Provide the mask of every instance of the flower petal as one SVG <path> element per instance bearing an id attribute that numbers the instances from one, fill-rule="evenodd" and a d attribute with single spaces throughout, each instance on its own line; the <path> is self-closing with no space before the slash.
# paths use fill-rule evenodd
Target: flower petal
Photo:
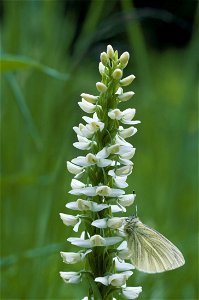
<path id="1" fill-rule="evenodd" d="M 68 238 L 67 241 L 68 241 L 72 244 L 80 247 L 87 248 L 91 248 L 91 243 L 89 239 L 85 240 L 81 238 L 70 237 L 72 238 Z"/>
<path id="2" fill-rule="evenodd" d="M 103 218 L 105 219 L 98 219 L 92 222 L 91 225 L 96 227 L 99 228 L 107 228 L 107 218 Z"/>
<path id="3" fill-rule="evenodd" d="M 110 285 L 109 284 L 108 280 L 108 276 L 103 276 L 105 277 L 96 277 L 95 280 L 97 282 L 99 282 L 106 286 Z"/>
<path id="4" fill-rule="evenodd" d="M 136 299 L 142 291 L 142 287 L 125 287 L 124 289 L 123 287 L 122 293 L 126 300 L 127 299 Z"/>

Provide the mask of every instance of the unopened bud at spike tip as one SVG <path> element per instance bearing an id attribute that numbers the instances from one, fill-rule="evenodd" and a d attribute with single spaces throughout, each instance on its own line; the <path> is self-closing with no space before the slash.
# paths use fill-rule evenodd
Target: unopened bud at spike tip
<path id="1" fill-rule="evenodd" d="M 107 48 L 107 53 L 108 57 L 112 59 L 114 56 L 114 51 L 112 46 L 110 45 L 108 45 Z"/>
<path id="2" fill-rule="evenodd" d="M 123 74 L 122 70 L 118 68 L 117 70 L 116 68 L 112 74 L 112 77 L 117 80 L 121 79 L 123 75 Z"/>
<path id="3" fill-rule="evenodd" d="M 130 85 L 135 78 L 135 76 L 134 75 L 130 75 L 126 77 L 121 80 L 120 79 L 120 83 L 122 86 L 126 86 Z"/>

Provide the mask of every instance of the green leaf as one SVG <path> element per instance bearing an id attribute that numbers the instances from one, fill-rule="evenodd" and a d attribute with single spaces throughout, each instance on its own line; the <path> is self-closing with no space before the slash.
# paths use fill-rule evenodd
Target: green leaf
<path id="1" fill-rule="evenodd" d="M 26 125 L 27 129 L 29 132 L 36 145 L 36 146 L 39 151 L 42 147 L 42 141 L 39 133 L 37 129 L 30 111 L 28 106 L 26 103 L 26 101 L 20 86 L 17 81 L 14 75 L 15 74 L 6 74 L 6 78 L 15 97 L 16 102 L 19 109 L 22 115 Z"/>
<path id="2" fill-rule="evenodd" d="M 66 80 L 70 79 L 68 74 L 61 73 L 54 69 L 44 65 L 30 58 L 18 55 L 14 55 L 6 54 L 0 57 L 0 71 L 3 72 L 8 72 L 13 71 L 31 69 L 29 68 L 34 68 L 50 76 L 60 80 Z"/>
<path id="3" fill-rule="evenodd" d="M 93 295 L 95 300 L 102 300 L 102 297 L 96 283 L 95 282 L 92 276 L 89 272 L 86 272 L 85 274 L 91 288 L 93 292 Z"/>

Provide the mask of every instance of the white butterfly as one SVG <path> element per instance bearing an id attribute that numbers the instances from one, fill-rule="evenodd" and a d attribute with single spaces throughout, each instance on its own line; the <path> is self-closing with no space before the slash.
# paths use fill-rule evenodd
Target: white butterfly
<path id="1" fill-rule="evenodd" d="M 146 273 L 157 273 L 166 271 L 174 269 L 182 266 L 185 262 L 184 258 L 182 254 L 177 247 L 161 234 L 155 230 L 144 224 L 140 221 L 138 217 L 133 216 L 133 217 L 125 219 L 124 231 L 127 236 L 127 242 L 129 250 L 129 258 L 137 269 Z"/>

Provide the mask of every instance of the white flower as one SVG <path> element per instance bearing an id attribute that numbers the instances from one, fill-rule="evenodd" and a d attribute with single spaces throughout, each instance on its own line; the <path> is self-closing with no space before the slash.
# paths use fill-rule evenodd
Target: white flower
<path id="1" fill-rule="evenodd" d="M 123 124 L 137 124 L 141 122 L 139 121 L 132 121 L 133 117 L 134 118 L 136 111 L 137 110 L 129 108 L 125 110 L 122 113 L 121 119 L 120 119 Z"/>
<path id="2" fill-rule="evenodd" d="M 125 192 L 119 189 L 114 189 L 107 186 L 101 186 L 97 187 L 96 191 L 96 195 L 108 197 L 117 197 L 117 195 L 121 194 L 125 194 L 123 193 Z"/>
<path id="3" fill-rule="evenodd" d="M 60 213 L 60 217 L 65 225 L 68 226 L 74 226 L 73 229 L 76 233 L 78 230 L 79 226 L 81 222 L 81 220 L 78 215 L 76 216 Z"/>
<path id="4" fill-rule="evenodd" d="M 94 113 L 92 118 L 85 116 L 81 117 L 87 122 L 86 128 L 88 131 L 94 133 L 98 131 L 98 130 L 102 131 L 104 128 L 104 123 L 100 121 L 96 113 Z"/>
<path id="5" fill-rule="evenodd" d="M 113 178 L 114 184 L 116 187 L 121 188 L 125 188 L 129 185 L 126 183 L 127 177 L 128 176 L 117 176 L 114 171 L 115 170 L 111 170 L 108 172 L 108 176 L 109 175 Z"/>
<path id="6" fill-rule="evenodd" d="M 137 124 L 141 122 L 139 121 L 132 121 L 132 120 L 135 115 L 136 110 L 131 108 L 127 109 L 122 112 L 121 110 L 116 108 L 116 109 L 111 110 L 108 112 L 108 116 L 112 119 L 115 120 L 119 120 L 124 124 Z M 117 96 L 120 97 L 125 94 L 121 94 L 123 95 Z"/>
<path id="7" fill-rule="evenodd" d="M 73 127 L 73 129 L 76 133 L 78 135 L 83 137 L 90 138 L 93 136 L 93 131 L 92 131 L 86 126 L 81 123 L 80 123 L 78 127 L 76 126 Z"/>
<path id="8" fill-rule="evenodd" d="M 119 120 L 122 118 L 122 112 L 118 109 L 112 109 L 114 110 L 110 110 L 108 113 L 108 115 L 111 119 L 116 120 L 114 119 Z"/>
<path id="9" fill-rule="evenodd" d="M 120 83 L 122 86 L 126 86 L 130 85 L 135 78 L 135 76 L 134 75 L 130 75 L 126 77 L 121 80 L 120 79 Z"/>
<path id="10" fill-rule="evenodd" d="M 85 187 L 85 184 L 78 180 L 74 179 L 72 179 L 71 184 L 72 189 L 80 189 Z"/>
<path id="11" fill-rule="evenodd" d="M 66 214 L 60 213 L 60 217 L 65 225 L 70 226 L 75 226 L 78 222 L 78 218 L 75 216 Z"/>
<path id="12" fill-rule="evenodd" d="M 129 259 L 131 255 L 131 253 L 129 249 L 128 248 L 127 241 L 123 241 L 117 248 L 118 251 L 117 254 L 118 257 L 123 260 L 125 259 Z"/>
<path id="13" fill-rule="evenodd" d="M 125 206 L 129 206 L 133 204 L 136 196 L 136 194 L 129 194 L 125 195 L 118 197 L 118 203 L 121 204 L 121 205 L 127 207 Z"/>
<path id="14" fill-rule="evenodd" d="M 90 149 L 93 142 L 91 141 L 85 137 L 78 135 L 77 136 L 79 142 L 77 142 L 73 143 L 73 146 L 81 150 L 88 150 Z"/>
<path id="15" fill-rule="evenodd" d="M 123 102 L 128 101 L 131 97 L 132 99 L 132 97 L 135 93 L 132 91 L 128 91 L 130 92 L 126 92 L 118 96 L 118 99 Z"/>
<path id="16" fill-rule="evenodd" d="M 136 148 L 132 148 L 129 150 L 130 151 L 120 155 L 120 157 L 126 159 L 130 159 L 134 156 Z"/>
<path id="17" fill-rule="evenodd" d="M 116 271 L 121 272 L 131 270 L 136 268 L 132 265 L 133 264 L 127 263 L 123 260 L 122 261 L 120 260 L 116 257 L 113 259 L 115 261 L 115 265 Z"/>
<path id="18" fill-rule="evenodd" d="M 123 138 L 117 134 L 116 134 L 115 138 L 115 142 L 120 145 L 123 146 L 129 147 L 129 150 L 131 148 L 132 150 L 133 146 Z M 127 150 L 126 152 L 128 152 Z"/>
<path id="19" fill-rule="evenodd" d="M 91 225 L 96 227 L 99 228 L 107 228 L 107 218 L 103 218 L 105 219 L 98 219 L 92 222 Z"/>
<path id="20" fill-rule="evenodd" d="M 96 110 L 98 106 L 99 108 L 102 106 L 96 105 L 95 105 L 85 100 L 84 99 L 83 97 L 81 102 L 78 102 L 78 104 L 83 111 L 87 113 L 94 113 Z"/>
<path id="21" fill-rule="evenodd" d="M 75 253 L 77 252 L 60 252 L 62 259 L 63 257 L 63 262 L 69 264 L 74 264 L 79 262 L 84 259 L 87 254 L 93 251 L 90 249 L 85 252 L 86 253 L 79 252 Z"/>
<path id="22" fill-rule="evenodd" d="M 86 93 L 82 93 L 80 96 L 85 100 L 88 102 L 92 103 L 96 103 L 97 99 L 98 101 L 98 96 L 96 96 L 89 94 Z"/>
<path id="23" fill-rule="evenodd" d="M 111 205 L 111 212 L 113 213 L 122 212 L 126 212 L 126 209 L 120 205 Z"/>
<path id="24" fill-rule="evenodd" d="M 131 150 L 132 152 L 132 145 L 128 143 L 126 144 L 128 145 L 124 145 L 117 143 L 113 145 L 112 145 L 107 148 L 107 152 L 109 155 L 112 154 L 117 154 L 121 155 L 129 153 Z"/>
<path id="25" fill-rule="evenodd" d="M 120 237 L 106 237 L 104 238 L 99 235 L 95 235 L 91 237 L 89 238 L 91 239 L 86 239 L 73 237 L 66 239 L 72 244 L 80 247 L 87 248 L 92 248 L 98 246 L 107 246 L 114 245 L 122 241 L 122 238 Z"/>
<path id="26" fill-rule="evenodd" d="M 98 212 L 108 207 L 110 207 L 106 204 L 98 204 L 95 202 L 81 199 L 77 199 L 77 201 L 71 202 L 67 204 L 66 203 L 66 207 L 73 210 L 77 210 L 82 211 L 89 210 L 94 212 Z"/>
<path id="27" fill-rule="evenodd" d="M 132 136 L 137 132 L 137 128 L 136 128 L 132 126 L 128 128 L 125 129 L 121 126 L 119 126 L 119 134 L 123 139 L 124 137 L 124 139 Z"/>
<path id="28" fill-rule="evenodd" d="M 76 165 L 68 161 L 67 162 L 67 168 L 69 172 L 76 175 L 82 172 L 83 170 L 83 168 Z"/>
<path id="29" fill-rule="evenodd" d="M 118 274 L 114 274 L 110 276 L 109 277 L 108 282 L 109 280 L 109 284 L 114 285 L 112 286 L 120 287 L 124 285 L 125 283 L 126 285 L 126 280 L 134 273 L 131 271 L 125 271 L 125 272 Z"/>
<path id="30" fill-rule="evenodd" d="M 101 151 L 95 155 L 91 153 L 89 153 L 84 157 L 85 156 L 80 156 L 71 160 L 72 163 L 78 165 L 78 166 L 87 167 L 95 164 L 99 167 L 106 167 L 112 164 L 112 160 L 111 160 L 104 158 L 104 157 Z"/>
<path id="31" fill-rule="evenodd" d="M 131 160 L 127 159 L 126 159 L 119 157 L 118 162 L 119 160 L 119 163 L 125 166 L 133 166 L 133 162 Z"/>
<path id="32" fill-rule="evenodd" d="M 76 284 L 81 282 L 81 274 L 77 272 L 60 272 L 60 275 L 64 281 L 64 282 L 69 283 L 74 283 Z"/>
<path id="33" fill-rule="evenodd" d="M 128 165 L 126 166 L 121 167 L 117 169 L 116 168 L 115 174 L 118 176 L 127 176 L 131 174 L 132 172 L 133 167 L 132 165 Z"/>
<path id="34" fill-rule="evenodd" d="M 97 282 L 101 282 L 102 284 L 107 286 L 110 285 L 117 287 L 120 287 L 126 284 L 126 280 L 134 273 L 130 271 L 128 271 L 118 274 L 108 275 L 103 277 L 99 277 L 95 278 L 96 283 Z"/>
<path id="35" fill-rule="evenodd" d="M 89 186 L 90 187 L 86 187 L 73 189 L 68 193 L 75 195 L 80 195 L 93 196 L 100 195 L 98 196 L 111 197 L 118 197 L 125 193 L 124 192 L 124 191 L 120 189 L 117 189 L 111 188 L 107 186 L 97 186 L 93 187 Z"/>
<path id="36" fill-rule="evenodd" d="M 126 299 L 136 299 L 142 291 L 142 287 L 126 287 L 122 289 L 122 294 L 125 298 Z"/>
<path id="37" fill-rule="evenodd" d="M 109 218 L 107 221 L 107 226 L 112 229 L 117 229 L 121 227 L 123 223 L 123 218 L 115 217 L 111 217 L 113 218 Z"/>
<path id="38" fill-rule="evenodd" d="M 98 219 L 92 222 L 91 225 L 92 225 L 98 228 L 106 228 L 108 227 L 112 229 L 117 229 L 121 227 L 123 223 L 123 218 L 117 217 L 111 217 L 113 218 L 108 218 Z"/>

